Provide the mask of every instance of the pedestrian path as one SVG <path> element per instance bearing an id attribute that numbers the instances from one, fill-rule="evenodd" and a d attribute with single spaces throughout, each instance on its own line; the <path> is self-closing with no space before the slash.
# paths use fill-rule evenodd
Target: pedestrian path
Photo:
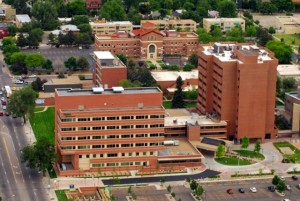
<path id="1" fill-rule="evenodd" d="M 34 112 L 34 113 L 38 113 L 45 112 L 48 108 L 48 106 L 45 106 L 43 110 Z"/>

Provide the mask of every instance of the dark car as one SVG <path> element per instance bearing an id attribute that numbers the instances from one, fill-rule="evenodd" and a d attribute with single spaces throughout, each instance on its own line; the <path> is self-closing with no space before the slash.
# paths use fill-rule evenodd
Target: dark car
<path id="1" fill-rule="evenodd" d="M 291 178 L 296 181 L 297 179 L 298 181 L 298 176 L 294 176 L 296 175 L 292 176 Z"/>
<path id="2" fill-rule="evenodd" d="M 275 192 L 275 187 L 273 186 L 268 186 L 268 190 L 272 192 Z"/>
<path id="3" fill-rule="evenodd" d="M 227 189 L 227 193 L 231 195 L 232 193 L 233 195 L 233 190 L 231 189 Z"/>
<path id="4" fill-rule="evenodd" d="M 0 111 L 0 116 L 4 116 L 4 111 Z"/>
<path id="5" fill-rule="evenodd" d="M 245 193 L 245 189 L 244 188 L 240 188 L 237 190 L 241 193 Z"/>

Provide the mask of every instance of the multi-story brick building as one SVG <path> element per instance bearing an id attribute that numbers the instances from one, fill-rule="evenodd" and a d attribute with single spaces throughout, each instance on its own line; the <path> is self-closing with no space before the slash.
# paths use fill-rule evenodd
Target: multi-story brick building
<path id="1" fill-rule="evenodd" d="M 194 33 L 197 29 L 197 24 L 194 20 L 188 19 L 176 19 L 174 20 L 141 20 L 141 28 L 144 28 L 145 24 L 147 27 L 147 23 L 151 23 L 155 25 L 156 29 L 161 30 L 176 30 L 190 32 L 194 31 Z"/>
<path id="2" fill-rule="evenodd" d="M 132 58 L 153 59 L 163 58 L 164 55 L 179 55 L 188 56 L 192 54 L 197 52 L 198 44 L 198 37 L 196 33 L 190 32 L 177 32 L 174 30 L 164 31 L 160 31 L 156 29 L 154 24 L 148 22 L 144 28 L 138 29 L 131 32 L 120 31 L 114 34 L 109 36 L 103 35 L 95 35 L 95 49 L 98 51 L 109 51 L 115 54 L 123 54 L 127 56 Z"/>
<path id="3" fill-rule="evenodd" d="M 109 22 L 104 19 L 101 20 L 92 22 L 89 23 L 92 29 L 94 34 L 106 35 L 110 35 L 115 33 L 119 31 L 123 31 L 130 32 L 133 30 L 133 26 L 131 22 L 129 21 L 117 21 Z"/>
<path id="4" fill-rule="evenodd" d="M 55 145 L 59 164 L 64 164 L 63 168 L 59 168 L 60 175 L 75 174 L 82 174 L 84 170 L 91 171 L 97 171 L 101 168 L 106 171 L 111 171 L 115 168 L 124 169 L 131 169 L 141 166 L 155 166 L 157 162 L 158 151 L 163 149 L 164 133 L 164 119 L 165 111 L 162 105 L 162 92 L 157 88 L 137 88 L 125 89 L 118 87 L 111 89 L 104 89 L 99 87 L 92 90 L 56 89 L 55 96 Z"/>
<path id="5" fill-rule="evenodd" d="M 220 27 L 220 28 L 222 32 L 226 32 L 230 30 L 235 27 L 235 26 L 240 25 L 243 31 L 245 31 L 245 20 L 242 18 L 204 18 L 203 21 L 203 28 L 208 32 L 210 32 L 212 26 L 216 26 Z"/>
<path id="6" fill-rule="evenodd" d="M 119 82 L 121 80 L 126 80 L 127 78 L 127 69 L 126 67 L 119 58 L 111 54 L 111 52 L 105 51 L 95 51 L 94 54 L 95 66 L 94 64 L 93 80 L 95 85 L 98 86 L 102 86 L 105 88 L 109 88 L 120 85 Z"/>
<path id="7" fill-rule="evenodd" d="M 199 92 L 197 108 L 200 114 L 209 114 L 215 117 L 228 122 L 229 126 L 228 138 L 237 140 L 238 143 L 242 137 L 247 136 L 252 140 L 259 139 L 263 140 L 266 139 L 275 138 L 277 131 L 274 125 L 275 91 L 276 87 L 276 69 L 278 62 L 273 53 L 267 50 L 259 48 L 255 45 L 237 44 L 226 44 L 217 43 L 213 44 L 202 45 L 199 49 L 199 84 L 198 88 Z"/>

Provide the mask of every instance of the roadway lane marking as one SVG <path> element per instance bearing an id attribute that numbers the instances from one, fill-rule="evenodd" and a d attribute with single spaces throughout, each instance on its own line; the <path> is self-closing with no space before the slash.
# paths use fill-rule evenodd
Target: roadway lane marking
<path id="1" fill-rule="evenodd" d="M 13 167 L 9 153 L 6 141 L 5 137 L 4 139 L 3 137 L 6 152 L 7 152 L 8 157 L 10 164 L 11 169 L 14 177 L 15 182 L 17 183 L 15 172 L 14 173 Z"/>

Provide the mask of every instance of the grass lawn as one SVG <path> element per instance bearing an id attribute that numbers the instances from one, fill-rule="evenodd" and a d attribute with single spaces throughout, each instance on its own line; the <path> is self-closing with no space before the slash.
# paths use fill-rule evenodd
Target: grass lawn
<path id="1" fill-rule="evenodd" d="M 280 38 L 278 39 L 284 38 L 284 42 L 287 44 L 291 45 L 294 45 L 299 46 L 300 44 L 300 35 L 296 34 L 274 34 L 275 37 Z M 292 41 L 295 41 L 295 43 L 293 44 L 292 43 Z"/>
<path id="2" fill-rule="evenodd" d="M 67 197 L 64 190 L 57 190 L 55 191 L 58 201 L 68 201 Z"/>
<path id="3" fill-rule="evenodd" d="M 240 156 L 252 158 L 263 159 L 265 158 L 263 154 L 259 153 L 249 150 L 233 150 L 233 151 L 238 153 Z"/>
<path id="4" fill-rule="evenodd" d="M 34 112 L 38 112 L 43 110 L 45 108 L 43 107 L 35 107 L 35 108 Z"/>
<path id="5" fill-rule="evenodd" d="M 36 113 L 31 117 L 30 118 L 30 122 L 34 133 L 37 140 L 42 136 L 46 136 L 48 138 L 54 143 L 54 111 L 55 111 L 54 107 L 48 107 L 48 109 L 44 112 Z"/>
<path id="6" fill-rule="evenodd" d="M 170 109 L 172 105 L 172 101 L 163 101 L 163 105 L 165 109 Z M 195 108 L 197 103 L 195 102 L 186 102 L 186 104 L 185 108 Z"/>
<path id="7" fill-rule="evenodd" d="M 236 166 L 241 165 L 239 166 L 248 165 L 253 164 L 250 161 L 246 160 L 241 160 L 243 159 L 238 160 L 237 158 L 225 157 L 221 157 L 223 158 L 215 158 L 215 161 L 221 164 L 231 166 Z"/>
<path id="8" fill-rule="evenodd" d="M 287 158 L 292 161 L 290 162 L 300 163 L 300 150 L 298 149 L 288 142 L 274 142 L 273 144 L 285 158 Z M 293 153 L 295 154 L 288 154 L 282 153 L 282 151 L 278 148 L 282 148 L 280 147 L 288 147 L 295 152 Z"/>

